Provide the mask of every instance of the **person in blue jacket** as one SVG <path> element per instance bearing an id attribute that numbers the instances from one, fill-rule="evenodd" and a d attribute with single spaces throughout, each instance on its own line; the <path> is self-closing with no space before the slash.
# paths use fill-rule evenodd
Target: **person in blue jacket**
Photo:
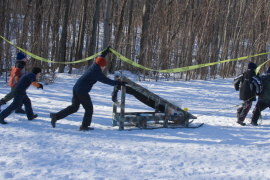
<path id="1" fill-rule="evenodd" d="M 89 93 L 91 90 L 93 85 L 98 81 L 113 86 L 120 85 L 124 86 L 127 82 L 121 82 L 116 80 L 112 80 L 106 77 L 102 72 L 107 64 L 107 62 L 105 58 L 104 58 L 106 54 L 104 54 L 100 56 L 102 57 L 98 57 L 95 61 L 79 79 L 78 79 L 73 88 L 73 91 L 72 104 L 64 109 L 56 113 L 50 113 L 51 123 L 52 127 L 55 128 L 56 122 L 56 121 L 64 118 L 71 114 L 77 112 L 81 103 L 85 111 L 85 113 L 80 127 L 79 130 L 82 131 L 94 130 L 94 128 L 90 127 L 92 119 L 93 111 L 93 105 Z"/>
<path id="2" fill-rule="evenodd" d="M 0 113 L 0 123 L 3 124 L 7 124 L 7 123 L 4 119 L 9 116 L 12 112 L 21 106 L 21 104 L 24 104 L 28 120 L 32 120 L 39 116 L 38 115 L 33 113 L 32 104 L 31 106 L 31 101 L 28 96 L 27 97 L 26 91 L 29 87 L 31 84 L 38 88 L 39 90 L 39 88 L 43 89 L 43 85 L 39 83 L 37 83 L 37 79 L 40 75 L 41 71 L 41 69 L 37 67 L 34 67 L 30 73 L 26 73 L 23 75 L 21 77 L 15 87 L 14 94 L 13 102 L 5 109 Z"/>

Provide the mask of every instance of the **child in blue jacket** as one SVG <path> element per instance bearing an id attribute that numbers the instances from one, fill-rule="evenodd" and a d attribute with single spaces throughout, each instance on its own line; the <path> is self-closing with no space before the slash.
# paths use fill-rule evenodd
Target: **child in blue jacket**
<path id="1" fill-rule="evenodd" d="M 34 67 L 30 73 L 26 73 L 23 75 L 21 77 L 15 87 L 13 102 L 4 110 L 0 113 L 0 123 L 3 124 L 7 124 L 7 123 L 4 119 L 7 117 L 15 110 L 23 104 L 24 104 L 28 120 L 32 120 L 36 118 L 38 115 L 33 113 L 31 102 L 31 101 L 28 96 L 27 97 L 26 91 L 29 87 L 31 84 L 38 88 L 39 88 L 43 89 L 43 85 L 39 83 L 38 84 L 36 79 L 40 76 L 41 70 L 40 68 L 36 67 Z"/>

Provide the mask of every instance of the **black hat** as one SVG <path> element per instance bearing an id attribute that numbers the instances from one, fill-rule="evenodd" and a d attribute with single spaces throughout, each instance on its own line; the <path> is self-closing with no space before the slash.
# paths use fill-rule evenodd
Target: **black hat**
<path id="1" fill-rule="evenodd" d="M 21 60 L 27 57 L 21 52 L 20 51 L 17 55 L 17 59 L 16 57 L 17 60 Z"/>
<path id="2" fill-rule="evenodd" d="M 248 64 L 248 69 L 249 69 L 253 70 L 257 68 L 257 65 L 255 63 L 251 62 Z"/>
<path id="3" fill-rule="evenodd" d="M 38 67 L 34 67 L 32 70 L 33 73 L 36 74 L 41 73 L 41 69 Z"/>

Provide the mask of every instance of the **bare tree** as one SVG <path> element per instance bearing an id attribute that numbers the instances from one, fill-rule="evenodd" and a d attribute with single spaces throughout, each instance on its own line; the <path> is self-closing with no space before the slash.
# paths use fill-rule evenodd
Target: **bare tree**
<path id="1" fill-rule="evenodd" d="M 63 22 L 61 37 L 60 42 L 60 48 L 59 55 L 60 53 L 59 62 L 65 62 L 66 60 L 66 51 L 67 35 L 68 18 L 69 16 L 69 8 L 70 0 L 65 0 L 65 10 Z M 64 64 L 60 64 L 59 67 L 59 68 L 58 72 L 63 74 L 64 70 L 65 65 Z"/>

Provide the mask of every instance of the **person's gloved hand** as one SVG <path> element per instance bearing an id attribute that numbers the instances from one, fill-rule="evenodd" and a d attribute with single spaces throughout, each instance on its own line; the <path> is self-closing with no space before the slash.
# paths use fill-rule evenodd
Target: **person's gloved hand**
<path id="1" fill-rule="evenodd" d="M 125 86 L 127 83 L 128 85 L 128 83 L 124 81 L 120 81 L 118 84 L 118 85 L 123 86 Z"/>
<path id="2" fill-rule="evenodd" d="M 100 57 L 104 57 L 110 52 L 111 52 L 109 48 L 112 48 L 109 46 L 105 49 L 107 50 L 105 50 L 101 53 Z"/>
<path id="3" fill-rule="evenodd" d="M 38 82 L 39 86 L 37 89 L 41 89 L 39 88 L 43 89 L 43 85 L 39 83 Z"/>

